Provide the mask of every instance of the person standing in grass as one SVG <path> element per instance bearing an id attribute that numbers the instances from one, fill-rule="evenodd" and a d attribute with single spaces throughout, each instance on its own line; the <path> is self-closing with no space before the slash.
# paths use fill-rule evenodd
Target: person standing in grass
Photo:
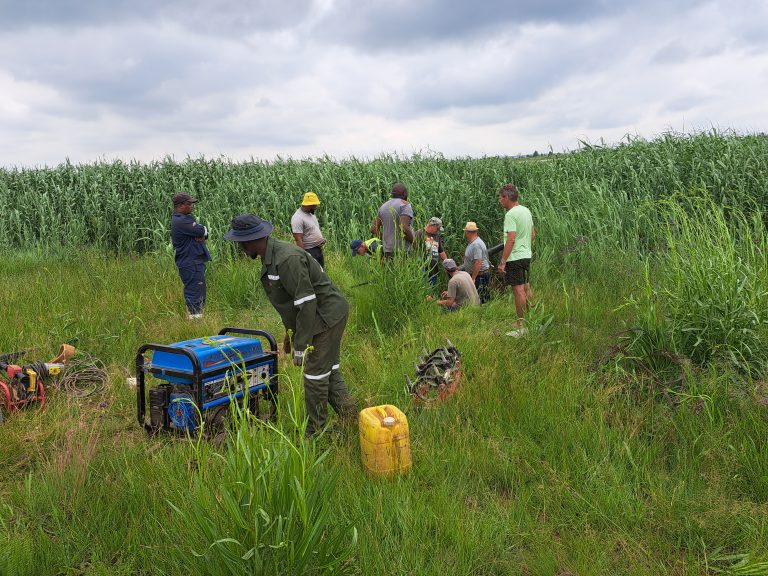
<path id="1" fill-rule="evenodd" d="M 482 303 L 488 302 L 490 298 L 489 288 L 490 274 L 490 265 L 487 248 L 484 242 L 479 236 L 477 223 L 470 221 L 465 224 L 464 231 L 468 244 L 464 256 L 464 260 L 459 269 L 465 271 L 470 274 L 479 294 Z"/>
<path id="2" fill-rule="evenodd" d="M 429 283 L 434 286 L 437 282 L 441 262 L 447 258 L 440 233 L 443 229 L 441 218 L 435 217 L 431 217 L 423 229 L 417 230 L 414 234 L 414 244 L 417 250 L 423 250 L 423 253 L 429 274 Z"/>
<path id="3" fill-rule="evenodd" d="M 326 242 L 321 232 L 318 220 L 314 213 L 320 204 L 320 200 L 315 192 L 307 192 L 303 198 L 302 204 L 293 215 L 291 219 L 291 227 L 296 245 L 309 253 L 324 268 L 324 264 L 323 247 Z"/>
<path id="4" fill-rule="evenodd" d="M 513 331 L 507 332 L 507 336 L 518 337 L 527 333 L 527 329 L 524 325 L 524 315 L 533 296 L 529 281 L 530 265 L 532 254 L 532 243 L 535 237 L 535 232 L 531 212 L 524 206 L 519 203 L 519 192 L 516 186 L 508 183 L 499 190 L 499 203 L 506 211 L 504 222 L 504 247 L 498 268 L 505 276 L 505 283 L 512 287 L 517 317 Z"/>
<path id="5" fill-rule="evenodd" d="M 171 220 L 171 238 L 175 253 L 175 261 L 184 289 L 184 298 L 190 320 L 202 318 L 206 297 L 206 285 L 205 274 L 206 264 L 211 258 L 205 243 L 208 237 L 208 231 L 206 227 L 197 223 L 192 213 L 194 204 L 199 200 L 186 193 L 181 192 L 174 195 L 172 199 L 174 210 Z"/>
<path id="6" fill-rule="evenodd" d="M 244 214 L 233 218 L 230 230 L 223 236 L 227 240 L 236 242 L 249 258 L 262 258 L 261 283 L 272 305 L 280 315 L 285 329 L 294 333 L 292 358 L 295 365 L 304 367 L 303 381 L 306 408 L 309 419 L 306 432 L 310 435 L 321 431 L 327 420 L 327 407 L 329 403 L 340 417 L 348 419 L 356 415 L 356 407 L 340 371 L 340 347 L 348 316 L 349 306 L 342 294 L 332 283 L 318 262 L 305 251 L 292 244 L 271 237 L 272 224 L 253 214 Z"/>
<path id="7" fill-rule="evenodd" d="M 405 185 L 401 183 L 395 183 L 391 191 L 391 198 L 380 207 L 371 228 L 373 235 L 382 239 L 383 245 L 383 258 L 392 258 L 395 252 L 408 251 L 413 243 L 414 235 L 412 228 L 412 223 L 414 215 L 412 206 L 408 200 L 408 191 Z"/>
<path id="8" fill-rule="evenodd" d="M 467 272 L 459 270 L 454 260 L 450 259 L 443 260 L 443 266 L 450 278 L 448 283 L 447 290 L 441 293 L 441 299 L 436 303 L 449 311 L 453 311 L 463 306 L 475 306 L 480 305 L 480 298 L 474 283 Z"/>

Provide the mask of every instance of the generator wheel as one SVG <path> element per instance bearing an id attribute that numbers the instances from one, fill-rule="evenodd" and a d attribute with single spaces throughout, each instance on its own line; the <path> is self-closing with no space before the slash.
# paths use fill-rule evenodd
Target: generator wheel
<path id="1" fill-rule="evenodd" d="M 227 402 L 211 410 L 206 418 L 206 434 L 215 446 L 221 446 L 225 441 L 230 421 L 230 407 Z"/>
<path id="2" fill-rule="evenodd" d="M 272 422 L 276 421 L 276 406 L 271 393 L 267 389 L 262 389 L 251 395 L 249 399 L 249 409 L 254 416 L 259 420 Z"/>

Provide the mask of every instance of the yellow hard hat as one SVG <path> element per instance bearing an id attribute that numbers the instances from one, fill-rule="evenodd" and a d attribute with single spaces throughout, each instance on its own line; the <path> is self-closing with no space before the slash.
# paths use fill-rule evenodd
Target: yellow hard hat
<path id="1" fill-rule="evenodd" d="M 302 206 L 312 206 L 320 204 L 320 200 L 315 192 L 308 192 L 304 194 Z"/>

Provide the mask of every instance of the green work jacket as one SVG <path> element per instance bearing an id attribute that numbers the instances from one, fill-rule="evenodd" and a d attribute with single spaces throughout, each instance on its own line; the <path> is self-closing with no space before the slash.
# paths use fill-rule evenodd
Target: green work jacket
<path id="1" fill-rule="evenodd" d="M 284 326 L 294 331 L 294 350 L 303 351 L 311 344 L 313 336 L 326 330 L 340 321 L 348 314 L 349 306 L 342 294 L 332 283 L 318 262 L 305 251 L 290 243 L 269 237 L 262 267 L 261 282 L 271 303 L 281 316 Z"/>

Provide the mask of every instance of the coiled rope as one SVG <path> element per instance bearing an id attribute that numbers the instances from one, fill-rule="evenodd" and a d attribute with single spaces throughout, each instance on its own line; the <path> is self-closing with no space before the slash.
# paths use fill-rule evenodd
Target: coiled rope
<path id="1" fill-rule="evenodd" d="M 78 350 L 76 354 L 64 367 L 61 374 L 56 380 L 56 388 L 72 396 L 79 398 L 85 398 L 102 393 L 105 388 L 109 375 L 102 361 L 86 352 Z"/>

